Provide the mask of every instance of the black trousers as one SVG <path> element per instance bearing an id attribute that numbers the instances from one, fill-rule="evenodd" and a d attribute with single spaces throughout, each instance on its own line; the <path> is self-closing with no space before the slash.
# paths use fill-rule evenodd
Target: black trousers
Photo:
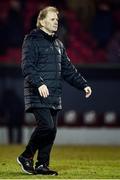
<path id="1" fill-rule="evenodd" d="M 38 164 L 46 164 L 48 167 L 50 159 L 50 154 L 54 141 L 56 135 L 57 127 L 57 114 L 58 110 L 55 110 L 47 108 L 38 108 L 36 109 L 32 109 L 32 111 L 35 117 L 37 124 L 37 125 L 33 133 L 32 134 L 28 144 L 26 147 L 26 150 L 21 154 L 24 156 L 28 158 L 33 158 L 33 157 L 37 150 L 38 150 L 37 161 Z"/>

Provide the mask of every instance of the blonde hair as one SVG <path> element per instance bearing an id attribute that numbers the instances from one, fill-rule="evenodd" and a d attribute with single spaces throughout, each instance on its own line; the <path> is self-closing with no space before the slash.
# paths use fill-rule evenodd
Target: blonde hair
<path id="1" fill-rule="evenodd" d="M 42 9 L 39 13 L 38 18 L 37 16 L 37 21 L 36 26 L 40 28 L 41 26 L 42 28 L 41 22 L 40 24 L 40 20 L 44 20 L 42 19 L 46 18 L 48 12 L 53 12 L 57 13 L 58 16 L 59 12 L 57 8 L 52 6 L 47 6 L 46 8 Z"/>

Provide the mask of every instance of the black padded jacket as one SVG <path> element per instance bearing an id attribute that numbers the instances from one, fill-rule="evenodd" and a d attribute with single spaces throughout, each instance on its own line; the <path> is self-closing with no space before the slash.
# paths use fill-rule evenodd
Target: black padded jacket
<path id="1" fill-rule="evenodd" d="M 61 103 L 62 85 L 62 80 L 66 81 L 70 84 L 78 89 L 82 90 L 87 86 L 87 82 L 86 81 L 81 75 L 70 61 L 70 60 L 67 55 L 64 47 L 62 43 L 57 37 L 58 36 L 51 36 L 46 33 L 40 29 L 34 29 L 34 30 L 30 32 L 31 33 L 25 36 L 22 48 L 22 61 L 21 65 L 24 78 L 24 88 L 25 110 L 30 112 L 31 108 L 46 108 L 61 109 L 62 107 Z M 39 93 L 38 88 L 39 87 L 44 84 L 48 87 L 49 92 L 49 96 L 46 98 L 41 97 Z"/>

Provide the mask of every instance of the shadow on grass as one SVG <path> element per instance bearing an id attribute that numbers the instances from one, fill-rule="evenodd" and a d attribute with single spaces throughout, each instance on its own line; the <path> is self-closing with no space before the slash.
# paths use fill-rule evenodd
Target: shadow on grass
<path id="1" fill-rule="evenodd" d="M 17 178 L 27 178 L 31 179 L 31 175 L 33 177 L 34 176 L 36 175 L 32 175 L 26 174 L 24 172 L 20 172 L 16 171 L 16 172 L 11 171 L 10 173 L 10 171 L 8 172 L 2 171 L 4 172 L 0 171 L 0 178 L 6 178 L 4 179 L 10 178 L 14 178 L 12 179 Z"/>
<path id="2" fill-rule="evenodd" d="M 5 172 L 0 171 L 0 180 L 1 178 L 4 179 L 44 179 L 42 178 L 47 179 L 56 179 L 56 176 L 51 176 L 36 174 L 37 175 L 31 174 L 33 175 L 26 174 L 23 172 L 17 172 L 19 171 L 14 172 L 10 171 L 12 172 L 7 172 L 3 171 Z"/>

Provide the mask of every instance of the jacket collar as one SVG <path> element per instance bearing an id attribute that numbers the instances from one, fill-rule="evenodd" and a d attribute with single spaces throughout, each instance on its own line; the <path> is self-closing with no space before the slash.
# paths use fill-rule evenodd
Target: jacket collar
<path id="1" fill-rule="evenodd" d="M 41 35 L 46 39 L 50 41 L 54 41 L 57 37 L 56 33 L 54 36 L 52 36 L 50 35 L 45 32 L 39 28 L 38 29 L 37 27 L 36 32 Z"/>

